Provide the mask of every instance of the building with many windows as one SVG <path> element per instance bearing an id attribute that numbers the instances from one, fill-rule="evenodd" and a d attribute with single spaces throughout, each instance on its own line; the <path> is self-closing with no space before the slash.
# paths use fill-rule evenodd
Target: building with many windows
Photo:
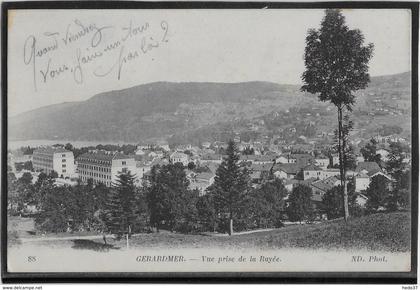
<path id="1" fill-rule="evenodd" d="M 32 160 L 33 164 L 34 170 L 38 172 L 43 172 L 49 174 L 53 171 L 57 172 L 58 176 L 64 178 L 68 177 L 69 178 L 73 177 L 75 173 L 74 156 L 72 152 L 63 148 L 45 147 L 47 148 L 40 148 L 34 151 Z"/>
<path id="2" fill-rule="evenodd" d="M 90 178 L 95 183 L 102 183 L 110 187 L 116 180 L 118 175 L 123 172 L 131 172 L 132 174 L 136 174 L 136 162 L 134 157 L 125 155 L 121 153 L 102 151 L 95 150 L 81 155 L 76 159 L 77 165 L 77 171 L 79 175 L 79 179 L 83 182 L 87 182 Z"/>

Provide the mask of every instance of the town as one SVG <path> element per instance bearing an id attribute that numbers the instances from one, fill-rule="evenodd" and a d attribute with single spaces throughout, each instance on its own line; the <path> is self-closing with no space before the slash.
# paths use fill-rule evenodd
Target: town
<path id="1" fill-rule="evenodd" d="M 135 185 L 141 188 L 150 176 L 153 167 L 180 163 L 188 181 L 188 189 L 197 191 L 199 196 L 204 196 L 215 180 L 217 169 L 226 157 L 227 142 L 218 141 L 212 142 L 204 142 L 199 146 L 187 145 L 170 146 L 164 141 L 153 143 L 142 143 L 134 145 L 102 145 L 79 148 L 75 148 L 69 143 L 35 148 L 25 147 L 9 152 L 8 157 L 9 174 L 20 180 L 24 174 L 30 174 L 32 183 L 36 182 L 40 173 L 56 176 L 55 186 L 72 186 L 89 181 L 111 187 L 116 184 L 119 174 L 129 172 L 135 176 Z M 324 195 L 340 185 L 339 157 L 335 150 L 335 144 L 318 146 L 315 140 L 301 136 L 301 143 L 288 145 L 277 136 L 244 142 L 237 135 L 232 138 L 239 155 L 238 165 L 248 170 L 252 188 L 258 188 L 270 174 L 281 181 L 288 194 L 283 199 L 287 201 L 289 196 L 298 185 L 305 185 L 311 189 L 310 201 L 317 210 L 316 220 L 324 220 L 329 217 L 322 206 Z M 361 140 L 351 144 L 353 159 L 346 174 L 346 179 L 354 186 L 355 200 L 358 206 L 365 208 L 369 198 L 367 191 L 375 177 L 386 183 L 390 191 L 395 183 L 393 173 L 386 169 L 390 158 L 401 160 L 402 171 L 411 175 L 411 144 L 404 139 L 395 135 L 383 136 L 377 135 L 370 139 Z M 24 215 L 36 214 L 36 207 L 26 204 L 20 213 Z"/>

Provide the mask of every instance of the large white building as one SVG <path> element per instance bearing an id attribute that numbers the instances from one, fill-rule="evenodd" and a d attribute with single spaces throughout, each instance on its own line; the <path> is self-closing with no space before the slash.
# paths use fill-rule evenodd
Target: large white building
<path id="1" fill-rule="evenodd" d="M 76 159 L 77 163 L 77 170 L 79 175 L 79 179 L 83 182 L 87 182 L 91 178 L 95 184 L 102 183 L 107 186 L 111 186 L 117 179 L 117 177 L 120 173 L 131 172 L 131 174 L 136 174 L 136 162 L 134 158 L 123 154 L 103 151 L 93 151 L 81 155 Z"/>
<path id="2" fill-rule="evenodd" d="M 47 148 L 41 148 L 34 151 L 32 160 L 34 169 L 35 171 L 44 173 L 49 174 L 53 171 L 57 172 L 58 176 L 64 178 L 69 177 L 73 177 L 75 172 L 74 157 L 73 152 L 62 148 L 45 147 Z"/>

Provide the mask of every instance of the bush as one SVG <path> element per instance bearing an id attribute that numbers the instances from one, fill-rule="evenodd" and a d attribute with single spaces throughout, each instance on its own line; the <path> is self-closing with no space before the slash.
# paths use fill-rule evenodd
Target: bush
<path id="1" fill-rule="evenodd" d="M 350 216 L 355 217 L 361 217 L 367 214 L 366 209 L 358 204 L 356 203 L 349 205 L 349 208 Z"/>
<path id="2" fill-rule="evenodd" d="M 290 221 L 300 221 L 298 222 L 307 221 L 313 221 L 313 206 L 311 200 L 312 193 L 312 189 L 305 185 L 299 185 L 294 187 L 289 197 L 288 201 L 289 203 L 286 210 Z"/>
<path id="3" fill-rule="evenodd" d="M 22 170 L 26 170 L 31 171 L 35 170 L 33 168 L 32 161 L 27 161 L 25 162 L 15 163 L 15 167 L 18 172 Z"/>
<path id="4" fill-rule="evenodd" d="M 389 200 L 390 190 L 389 192 L 388 185 L 389 181 L 384 177 L 380 175 L 373 177 L 366 191 L 366 194 L 368 198 L 366 205 L 367 210 L 370 212 L 376 212 L 380 209 L 386 207 Z"/>

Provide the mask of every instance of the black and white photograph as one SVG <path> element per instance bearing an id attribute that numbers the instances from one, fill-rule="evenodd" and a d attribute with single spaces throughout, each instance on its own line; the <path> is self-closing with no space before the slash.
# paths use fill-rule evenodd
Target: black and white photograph
<path id="1" fill-rule="evenodd" d="M 417 58 L 418 24 L 418 3 L 402 7 L 327 7 L 287 8 L 267 6 L 259 8 L 193 8 L 180 6 L 127 9 L 115 8 L 88 9 L 63 7 L 29 9 L 4 7 L 3 48 L 3 105 L 3 235 L 3 273 L 12 275 L 22 273 L 103 273 L 179 273 L 183 276 L 205 273 L 237 275 L 242 273 L 338 273 L 384 273 L 388 277 L 417 278 L 417 240 L 418 160 L 417 103 Z"/>

